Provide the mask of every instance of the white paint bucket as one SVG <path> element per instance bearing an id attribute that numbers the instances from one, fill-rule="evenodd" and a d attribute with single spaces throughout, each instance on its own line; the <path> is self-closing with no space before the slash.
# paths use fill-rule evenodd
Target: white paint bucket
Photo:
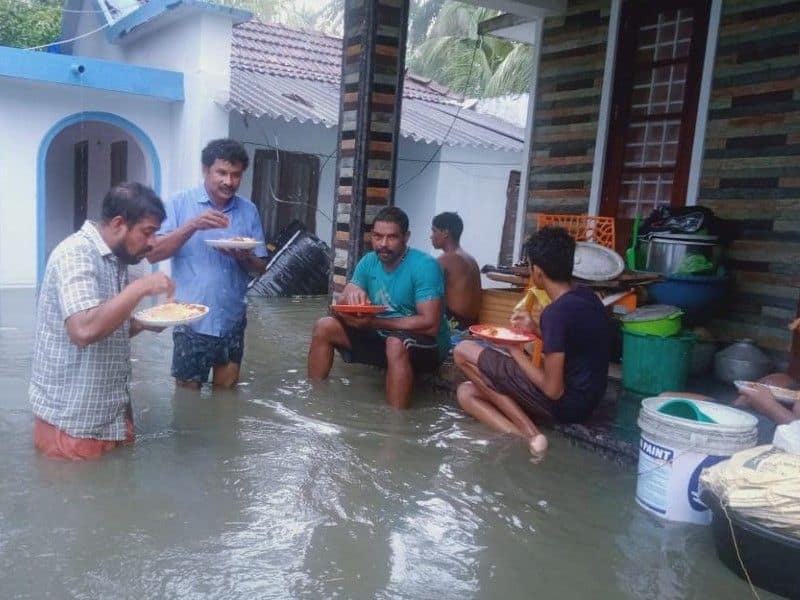
<path id="1" fill-rule="evenodd" d="M 748 413 L 716 403 L 672 397 L 656 397 L 643 400 L 638 422 L 641 431 L 636 496 L 637 503 L 650 512 L 667 520 L 706 524 L 711 522 L 712 515 L 699 498 L 699 477 L 701 471 L 739 451 L 755 446 L 757 442 L 757 419 Z M 662 406 L 675 399 L 689 402 L 715 422 L 709 423 L 668 415 L 658 411 Z"/>

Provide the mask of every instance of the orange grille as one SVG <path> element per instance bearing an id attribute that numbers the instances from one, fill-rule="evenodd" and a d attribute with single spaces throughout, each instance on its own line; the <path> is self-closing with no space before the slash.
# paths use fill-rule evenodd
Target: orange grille
<path id="1" fill-rule="evenodd" d="M 549 226 L 564 227 L 576 241 L 587 241 L 596 243 L 611 249 L 615 249 L 615 221 L 613 217 L 563 214 L 552 214 L 538 213 L 537 218 L 537 229 Z"/>

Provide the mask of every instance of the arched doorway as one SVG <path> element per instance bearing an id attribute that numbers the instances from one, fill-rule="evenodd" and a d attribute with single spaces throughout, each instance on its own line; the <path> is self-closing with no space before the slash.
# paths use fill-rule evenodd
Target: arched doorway
<path id="1" fill-rule="evenodd" d="M 87 112 L 76 114 L 61 120 L 48 133 L 43 140 L 39 150 L 37 188 L 37 281 L 41 281 L 47 258 L 54 247 L 62 240 L 81 226 L 85 219 L 99 219 L 104 195 L 111 186 L 122 181 L 138 181 L 148 184 L 160 193 L 161 182 L 160 163 L 153 143 L 143 131 L 131 122 L 111 113 Z"/>

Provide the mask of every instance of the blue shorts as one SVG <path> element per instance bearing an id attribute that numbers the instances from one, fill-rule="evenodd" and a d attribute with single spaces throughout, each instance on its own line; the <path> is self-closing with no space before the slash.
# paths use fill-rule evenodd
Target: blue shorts
<path id="1" fill-rule="evenodd" d="M 223 365 L 229 363 L 241 364 L 244 351 L 244 333 L 246 325 L 245 319 L 230 332 L 220 337 L 197 333 L 186 326 L 175 327 L 173 334 L 173 341 L 174 345 L 171 372 L 172 376 L 181 381 L 191 381 L 201 383 L 207 382 L 210 369 L 216 365 Z"/>

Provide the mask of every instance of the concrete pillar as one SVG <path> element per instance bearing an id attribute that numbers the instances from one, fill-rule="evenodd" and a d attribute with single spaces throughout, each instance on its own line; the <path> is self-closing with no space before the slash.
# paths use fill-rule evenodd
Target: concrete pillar
<path id="1" fill-rule="evenodd" d="M 404 64 L 409 0 L 345 0 L 340 110 L 334 229 L 334 255 L 331 273 L 331 290 L 340 291 L 350 277 L 357 262 L 368 248 L 368 236 L 374 216 L 381 208 L 393 204 L 403 84 Z"/>

